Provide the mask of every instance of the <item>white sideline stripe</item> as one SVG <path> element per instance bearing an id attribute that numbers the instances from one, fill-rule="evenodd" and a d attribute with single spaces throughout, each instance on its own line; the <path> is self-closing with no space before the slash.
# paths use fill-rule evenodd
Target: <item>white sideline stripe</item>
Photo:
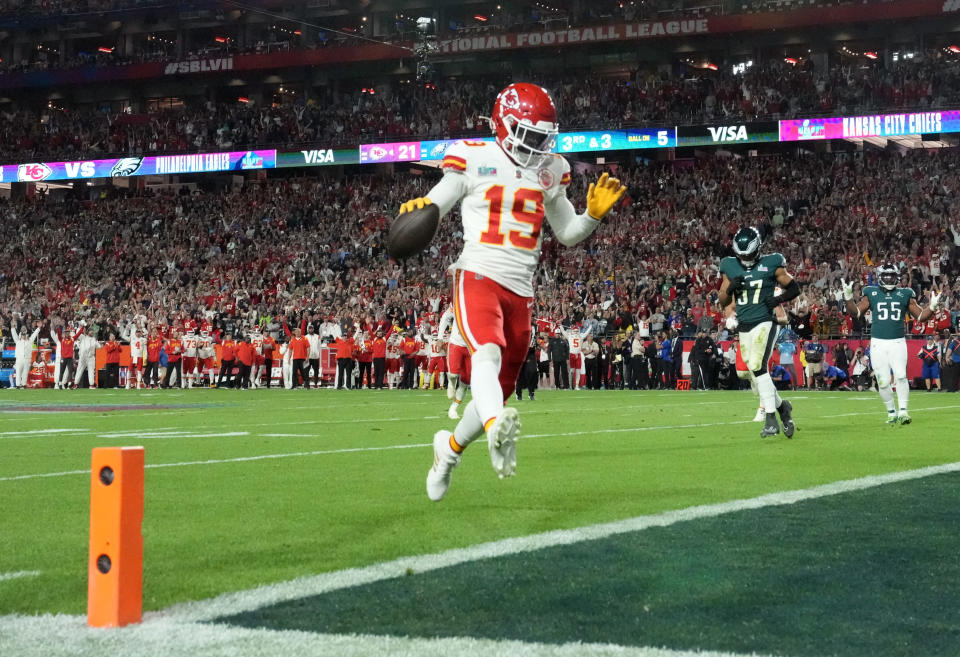
<path id="1" fill-rule="evenodd" d="M 258 436 L 265 437 L 314 437 L 319 434 L 306 434 L 284 433 L 259 433 Z"/>
<path id="2" fill-rule="evenodd" d="M 392 561 L 301 578 L 219 596 L 205 601 L 182 603 L 159 612 L 148 614 L 148 618 L 168 618 L 183 621 L 199 622 L 255 610 L 278 603 L 326 593 L 337 590 L 404 576 L 410 571 L 418 574 L 477 560 L 493 558 L 605 538 L 615 535 L 742 511 L 783 505 L 941 474 L 960 471 L 960 461 L 947 464 L 835 482 L 809 488 L 768 494 L 753 498 L 693 507 L 567 530 L 557 530 L 474 545 L 433 554 L 405 557 Z"/>
<path id="3" fill-rule="evenodd" d="M 306 451 L 238 457 L 227 459 L 215 459 L 157 464 L 146 464 L 145 468 L 163 468 L 222 464 L 310 456 L 332 455 L 363 452 L 386 451 L 430 447 L 433 443 L 418 443 L 413 444 Z M 555 437 L 569 437 L 573 436 L 693 428 L 752 424 L 753 420 L 744 420 L 729 422 L 619 428 L 572 432 L 564 432 L 520 435 L 520 439 Z M 89 474 L 89 470 L 76 470 L 47 473 L 42 473 L 0 477 L 0 482 Z M 821 417 L 839 417 L 873 415 L 880 415 L 874 411 L 823 416 Z M 917 409 L 914 412 L 960 408 L 960 404 Z M 210 436 L 214 434 L 198 434 L 198 436 Z"/>
<path id="4" fill-rule="evenodd" d="M 26 437 L 56 434 L 73 434 L 88 433 L 92 431 L 91 429 L 82 429 L 78 428 L 74 429 L 68 428 L 62 429 L 46 429 L 34 430 L 16 431 L 0 432 L 0 438 L 17 437 Z"/>
<path id="5" fill-rule="evenodd" d="M 247 436 L 251 434 L 245 431 L 237 432 L 211 433 L 185 432 L 172 432 L 156 433 L 146 432 L 133 436 L 119 436 L 122 438 L 131 437 L 135 437 L 139 439 L 174 439 L 197 438 L 230 437 Z M 119 437 L 109 434 L 99 434 L 98 438 L 112 439 Z"/>
<path id="6" fill-rule="evenodd" d="M 42 573 L 39 571 L 14 571 L 16 572 L 0 573 L 0 582 L 16 579 L 28 577 L 33 577 L 38 576 Z"/>
<path id="7" fill-rule="evenodd" d="M 145 655 L 162 655 L 166 657 L 223 657 L 229 655 L 303 657 L 510 657 L 749 657 L 725 652 L 707 652 L 601 644 L 568 643 L 559 645 L 469 638 L 413 638 L 389 636 L 322 634 L 288 630 L 281 631 L 246 628 L 215 624 L 186 624 L 160 619 L 120 628 L 96 629 L 87 626 L 83 616 L 46 615 L 42 616 L 0 616 L 0 651 L 18 657 L 131 657 Z"/>

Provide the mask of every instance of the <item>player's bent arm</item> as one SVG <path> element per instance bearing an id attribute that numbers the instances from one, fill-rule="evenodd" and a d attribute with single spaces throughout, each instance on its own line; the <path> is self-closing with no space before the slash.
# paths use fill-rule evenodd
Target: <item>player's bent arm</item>
<path id="1" fill-rule="evenodd" d="M 775 272 L 775 276 L 778 283 L 782 289 L 782 294 L 774 298 L 778 305 L 791 301 L 801 294 L 801 290 L 799 285 L 787 271 L 784 267 L 779 267 Z"/>
<path id="2" fill-rule="evenodd" d="M 911 298 L 909 302 L 908 309 L 909 313 L 919 322 L 924 322 L 935 313 L 930 307 L 926 308 L 921 308 L 914 298 Z"/>
<path id="3" fill-rule="evenodd" d="M 600 224 L 599 220 L 593 218 L 586 213 L 578 214 L 569 199 L 563 194 L 558 194 L 555 198 L 545 204 L 545 215 L 558 240 L 565 246 L 573 246 L 591 235 Z"/>
<path id="4" fill-rule="evenodd" d="M 430 190 L 426 196 L 430 202 L 438 207 L 439 213 L 441 218 L 447 214 L 469 191 L 467 180 L 465 176 L 461 173 L 455 172 L 447 172 L 440 181 Z"/>
<path id="5" fill-rule="evenodd" d="M 732 296 L 729 292 L 730 282 L 726 274 L 722 274 L 722 280 L 720 288 L 718 292 L 718 298 L 721 308 L 725 309 L 731 304 L 733 300 Z"/>

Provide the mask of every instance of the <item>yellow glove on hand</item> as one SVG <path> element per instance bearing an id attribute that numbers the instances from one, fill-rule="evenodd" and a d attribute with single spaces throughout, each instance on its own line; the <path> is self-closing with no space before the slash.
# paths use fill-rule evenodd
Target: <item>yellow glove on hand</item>
<path id="1" fill-rule="evenodd" d="M 399 214 L 402 214 L 413 211 L 415 209 L 422 209 L 427 205 L 433 204 L 428 197 L 419 197 L 403 203 L 400 207 Z"/>
<path id="2" fill-rule="evenodd" d="M 596 183 L 590 183 L 587 194 L 587 212 L 590 217 L 596 220 L 602 219 L 620 199 L 626 191 L 626 187 L 620 184 L 619 179 L 611 178 L 605 171 Z"/>

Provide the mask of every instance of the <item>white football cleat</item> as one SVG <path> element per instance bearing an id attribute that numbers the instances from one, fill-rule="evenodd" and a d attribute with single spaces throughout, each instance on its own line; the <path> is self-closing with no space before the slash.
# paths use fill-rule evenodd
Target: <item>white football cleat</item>
<path id="1" fill-rule="evenodd" d="M 763 407 L 759 407 L 755 416 L 752 422 L 765 422 L 766 416 L 765 411 Z"/>
<path id="2" fill-rule="evenodd" d="M 449 487 L 452 470 L 460 463 L 461 455 L 454 452 L 450 445 L 450 440 L 453 434 L 449 431 L 441 430 L 436 433 L 433 440 L 434 460 L 426 479 L 426 488 L 429 499 L 433 501 L 440 501 L 445 495 Z"/>
<path id="3" fill-rule="evenodd" d="M 500 479 L 515 475 L 516 467 L 516 439 L 521 427 L 517 410 L 512 407 L 505 407 L 497 417 L 486 434 L 492 464 Z"/>
<path id="4" fill-rule="evenodd" d="M 459 419 L 458 410 L 458 405 L 455 400 L 450 406 L 448 410 L 448 418 L 455 420 Z"/>

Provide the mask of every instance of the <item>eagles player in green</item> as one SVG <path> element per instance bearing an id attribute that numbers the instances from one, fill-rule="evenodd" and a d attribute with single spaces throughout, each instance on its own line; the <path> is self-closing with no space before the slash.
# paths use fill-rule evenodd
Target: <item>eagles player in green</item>
<path id="1" fill-rule="evenodd" d="M 909 314 L 922 323 L 936 311 L 940 295 L 931 291 L 929 307 L 922 310 L 916 301 L 914 289 L 899 286 L 901 275 L 898 267 L 885 262 L 877 271 L 878 285 L 864 286 L 859 304 L 853 302 L 853 282 L 848 283 L 841 279 L 847 312 L 858 320 L 869 307 L 872 318 L 870 358 L 876 377 L 879 394 L 888 412 L 887 424 L 909 424 L 911 419 L 908 413 L 909 383 L 907 376 L 907 348 L 905 338 L 905 325 Z M 891 385 L 891 369 L 896 383 L 896 393 L 899 404 L 899 414 L 895 407 Z"/>
<path id="2" fill-rule="evenodd" d="M 743 227 L 734 236 L 732 247 L 736 257 L 726 257 L 721 261 L 720 268 L 722 279 L 719 295 L 721 307 L 726 308 L 735 301 L 741 355 L 755 384 L 754 388 L 766 413 L 765 425 L 760 437 L 774 436 L 781 431 L 774 408 L 778 410 L 785 434 L 790 439 L 795 429 L 791 414 L 792 406 L 789 401 L 782 400 L 770 376 L 768 365 L 780 328 L 774 316 L 774 308 L 799 296 L 801 288 L 786 271 L 784 257 L 778 253 L 760 256 L 762 241 L 759 231 L 752 227 Z M 783 294 L 775 296 L 775 290 L 779 284 Z"/>

